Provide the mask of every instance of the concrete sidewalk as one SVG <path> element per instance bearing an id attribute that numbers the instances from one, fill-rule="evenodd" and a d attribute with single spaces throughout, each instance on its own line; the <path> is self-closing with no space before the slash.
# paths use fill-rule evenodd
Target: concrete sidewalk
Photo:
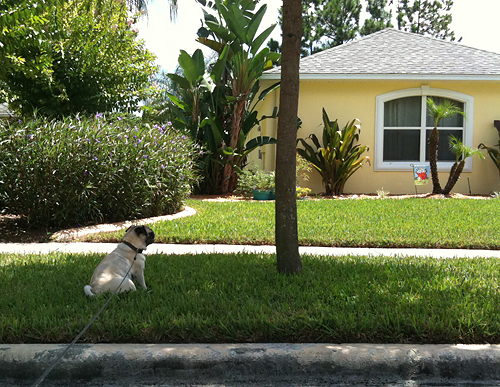
<path id="1" fill-rule="evenodd" d="M 500 345 L 398 345 L 336 344 L 200 344 L 184 345 L 156 344 L 152 345 L 132 344 L 76 344 L 53 370 L 41 386 L 150 386 L 239 386 L 279 387 L 302 386 L 383 386 L 393 387 L 450 386 L 500 386 Z M 0 387 L 31 386 L 63 351 L 67 345 L 22 344 L 18 345 L 0 344 Z M 500 257 L 500 252 L 487 250 L 339 248 L 300 247 L 300 254 L 390 256 L 428 256 L 440 258 L 461 257 Z M 83 243 L 46 243 L 42 244 L 0 244 L 0 252 L 15 253 L 47 253 L 55 251 L 73 253 L 90 252 L 109 253 L 117 244 Z M 275 246 L 181 245 L 152 244 L 146 254 L 174 254 L 256 252 L 275 253 Z"/>
<path id="2" fill-rule="evenodd" d="M 462 257 L 471 258 L 486 257 L 500 257 L 500 251 L 494 250 L 437 249 L 390 248 L 361 248 L 339 247 L 316 247 L 302 246 L 298 248 L 301 255 L 326 255 L 330 256 L 351 255 L 376 256 L 411 256 L 445 258 Z M 82 253 L 96 252 L 105 254 L 110 252 L 116 247 L 116 243 L 89 243 L 83 242 L 63 243 L 51 242 L 49 243 L 21 244 L 17 243 L 0 243 L 0 252 L 11 253 L 37 254 L 39 253 L 46 254 L 51 252 Z M 230 245 L 210 244 L 185 245 L 181 244 L 155 244 L 148 246 L 146 254 L 190 254 L 213 253 L 237 253 L 241 252 L 252 253 L 262 253 L 275 254 L 275 246 Z"/>

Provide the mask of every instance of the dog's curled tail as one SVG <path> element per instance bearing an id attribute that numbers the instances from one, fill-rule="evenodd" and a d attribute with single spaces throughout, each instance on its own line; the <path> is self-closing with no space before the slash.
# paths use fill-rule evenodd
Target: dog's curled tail
<path id="1" fill-rule="evenodd" d="M 85 287 L 84 285 L 84 291 L 87 296 L 93 296 L 96 294 L 94 294 L 91 286 L 90 285 L 86 285 Z"/>

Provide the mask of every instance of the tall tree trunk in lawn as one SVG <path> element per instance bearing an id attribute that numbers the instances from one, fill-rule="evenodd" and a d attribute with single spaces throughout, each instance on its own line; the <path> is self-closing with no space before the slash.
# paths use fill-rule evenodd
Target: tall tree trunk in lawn
<path id="1" fill-rule="evenodd" d="M 277 269 L 279 273 L 292 274 L 303 271 L 298 246 L 296 187 L 296 154 L 297 122 L 299 87 L 299 69 L 302 27 L 302 0 L 283 0 L 282 45 L 282 55 L 280 101 L 280 106 L 278 122 L 276 163 L 276 184 L 275 223 L 277 262 Z"/>

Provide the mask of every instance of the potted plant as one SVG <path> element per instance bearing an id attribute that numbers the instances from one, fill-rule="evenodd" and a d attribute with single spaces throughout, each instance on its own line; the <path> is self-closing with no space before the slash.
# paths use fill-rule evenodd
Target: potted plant
<path id="1" fill-rule="evenodd" d="M 274 179 L 275 175 L 274 172 L 268 172 L 258 169 L 247 169 L 242 171 L 239 173 L 237 190 L 247 197 L 252 197 L 256 200 L 265 200 L 274 199 L 274 192 L 275 184 Z"/>

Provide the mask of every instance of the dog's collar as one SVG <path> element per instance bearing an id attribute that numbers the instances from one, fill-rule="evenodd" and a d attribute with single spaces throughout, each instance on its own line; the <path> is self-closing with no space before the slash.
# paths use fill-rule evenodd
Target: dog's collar
<path id="1" fill-rule="evenodd" d="M 130 243 L 126 241 L 122 241 L 122 243 L 126 244 L 129 247 L 135 252 L 140 254 L 141 253 L 143 252 L 143 249 L 139 249 L 135 247 L 135 246 Z"/>

